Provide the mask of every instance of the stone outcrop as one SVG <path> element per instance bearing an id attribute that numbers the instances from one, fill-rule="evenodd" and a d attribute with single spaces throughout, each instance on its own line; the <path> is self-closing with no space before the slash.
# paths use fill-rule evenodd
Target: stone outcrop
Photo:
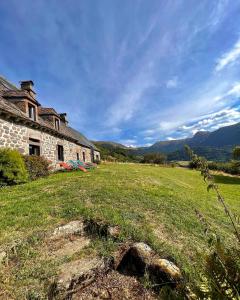
<path id="1" fill-rule="evenodd" d="M 62 225 L 56 228 L 51 235 L 51 239 L 55 239 L 68 236 L 69 235 L 74 235 L 72 234 L 79 235 L 83 235 L 84 233 L 84 225 L 83 221 L 79 220 L 75 220 L 77 221 L 72 221 L 64 225 Z"/>
<path id="2" fill-rule="evenodd" d="M 7 256 L 7 253 L 4 251 L 0 251 L 0 265 L 2 263 Z"/>
<path id="3" fill-rule="evenodd" d="M 105 263 L 102 259 L 95 257 L 91 257 L 89 258 L 85 258 L 67 263 L 61 266 L 60 272 L 59 276 L 57 280 L 57 290 L 60 292 L 69 291 L 73 291 L 77 288 L 82 288 L 91 283 L 96 277 L 98 273 L 106 268 Z"/>
<path id="4" fill-rule="evenodd" d="M 115 269 L 124 274 L 140 277 L 144 276 L 147 272 L 151 281 L 157 286 L 167 282 L 173 287 L 182 281 L 182 275 L 180 269 L 172 262 L 166 259 L 160 258 L 146 243 L 138 242 L 140 243 L 135 243 L 121 249 L 115 256 L 114 261 L 114 265 Z"/>
<path id="5" fill-rule="evenodd" d="M 173 288 L 180 286 L 183 278 L 180 269 L 173 262 L 161 257 L 148 245 L 142 242 L 132 243 L 121 243 L 113 256 L 106 259 L 84 250 L 91 242 L 95 238 L 110 238 L 119 241 L 120 231 L 119 226 L 111 226 L 101 221 L 92 220 L 76 220 L 57 227 L 45 237 L 45 247 L 44 251 L 49 256 L 59 262 L 59 271 L 54 281 L 50 284 L 48 292 L 48 299 L 62 300 L 71 299 L 97 299 L 101 296 L 108 297 L 121 300 L 123 296 L 127 299 L 138 299 L 139 295 L 144 294 L 146 299 L 155 299 L 156 293 L 163 285 L 167 285 Z M 151 287 L 150 291 L 144 288 L 139 279 L 147 275 Z M 0 252 L 0 259 L 4 260 L 6 253 Z M 116 284 L 120 286 L 116 289 Z"/>

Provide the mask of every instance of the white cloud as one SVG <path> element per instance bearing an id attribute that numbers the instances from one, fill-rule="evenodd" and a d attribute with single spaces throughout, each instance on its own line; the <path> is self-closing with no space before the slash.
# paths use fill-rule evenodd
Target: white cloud
<path id="1" fill-rule="evenodd" d="M 115 125 L 121 122 L 125 122 L 130 120 L 135 112 L 138 108 L 138 105 L 142 98 L 144 94 L 150 87 L 154 86 L 154 82 L 153 78 L 149 75 L 142 75 L 140 74 L 135 77 L 126 87 L 125 91 L 120 95 L 119 99 L 112 104 L 108 111 L 108 115 L 107 124 L 110 127 Z"/>
<path id="2" fill-rule="evenodd" d="M 122 139 L 124 140 L 120 140 L 119 143 L 124 145 L 128 147 L 136 147 L 136 145 L 137 141 L 134 139 Z"/>
<path id="3" fill-rule="evenodd" d="M 215 71 L 218 72 L 222 70 L 224 68 L 230 64 L 232 65 L 236 63 L 240 56 L 240 38 L 235 44 L 231 50 L 223 54 L 220 59 L 217 60 L 217 64 L 215 68 Z"/>
<path id="4" fill-rule="evenodd" d="M 144 137 L 144 140 L 149 141 L 155 140 L 154 139 L 154 137 L 148 136 Z"/>
<path id="5" fill-rule="evenodd" d="M 172 137 L 167 137 L 166 140 L 171 141 L 176 139 Z"/>
<path id="6" fill-rule="evenodd" d="M 170 79 L 166 82 L 166 86 L 168 89 L 172 88 L 176 88 L 179 84 L 178 76 L 177 78 L 176 76 Z"/>
<path id="7" fill-rule="evenodd" d="M 226 13 L 226 7 L 229 1 L 227 0 L 219 0 L 214 7 L 213 11 L 210 17 L 210 21 L 208 25 L 211 27 L 216 28 L 221 22 L 227 14 Z"/>
<path id="8" fill-rule="evenodd" d="M 232 95 L 238 97 L 240 96 L 240 82 L 236 82 L 238 83 L 235 83 L 231 89 L 226 93 L 226 96 Z"/>
<path id="9" fill-rule="evenodd" d="M 215 112 L 211 114 L 205 115 L 200 118 L 194 122 L 193 120 L 190 125 L 184 125 L 179 128 L 179 131 L 184 132 L 192 133 L 194 135 L 196 132 L 201 131 L 212 131 L 224 126 L 227 126 L 232 125 L 240 121 L 240 107 L 235 107 L 233 108 L 228 108 Z"/>

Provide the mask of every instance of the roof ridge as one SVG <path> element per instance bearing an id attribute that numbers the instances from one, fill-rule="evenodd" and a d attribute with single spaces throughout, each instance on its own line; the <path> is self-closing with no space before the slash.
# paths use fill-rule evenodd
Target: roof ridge
<path id="1" fill-rule="evenodd" d="M 89 141 L 87 137 L 76 129 L 73 128 L 63 123 L 60 127 L 60 130 L 56 130 L 52 124 L 46 120 L 40 115 L 45 115 L 44 114 L 44 109 L 46 114 L 49 113 L 53 113 L 59 116 L 59 113 L 52 107 L 47 107 L 39 106 L 39 115 L 37 123 L 38 123 L 40 127 L 44 126 L 52 130 L 56 133 L 61 134 L 66 138 L 69 138 L 78 144 L 91 149 L 91 148 L 96 149 L 96 146 L 90 141 Z M 24 91 L 16 87 L 5 79 L 4 77 L 0 76 L 0 87 L 2 86 L 4 88 L 1 92 L 1 88 L 0 90 L 0 111 L 3 110 L 6 112 L 10 113 L 22 118 L 27 119 L 27 116 L 19 109 L 17 105 L 16 105 L 10 101 L 6 100 L 3 95 L 5 92 L 11 94 L 10 92 L 15 93 L 19 92 L 24 93 Z M 41 114 L 41 109 L 43 112 Z"/>
<path id="2" fill-rule="evenodd" d="M 19 88 L 18 88 L 13 84 L 6 79 L 2 76 L 0 74 L 0 80 L 3 85 L 7 88 L 9 89 L 10 86 L 13 90 L 19 90 Z"/>

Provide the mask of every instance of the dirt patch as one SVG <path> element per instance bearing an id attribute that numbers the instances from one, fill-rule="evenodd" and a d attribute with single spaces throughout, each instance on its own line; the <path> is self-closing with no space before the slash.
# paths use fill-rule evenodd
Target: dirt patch
<path id="1" fill-rule="evenodd" d="M 105 299 L 124 300 L 128 299 L 135 300 L 152 300 L 157 299 L 156 295 L 152 292 L 144 288 L 142 284 L 134 277 L 130 277 L 119 273 L 119 272 L 112 270 L 105 274 L 99 275 L 97 279 L 93 284 L 82 289 L 78 291 L 73 295 L 72 300 L 88 300 Z"/>
<path id="2" fill-rule="evenodd" d="M 159 291 L 159 286 L 167 285 L 175 289 L 182 280 L 180 269 L 170 261 L 159 257 L 148 245 L 142 242 L 134 243 L 129 243 L 121 244 L 113 256 L 106 259 L 95 256 L 90 256 L 82 258 L 75 258 L 75 260 L 63 264 L 59 266 L 59 273 L 56 279 L 50 286 L 48 295 L 48 299 L 58 299 L 62 300 L 79 299 L 157 299 L 155 293 Z M 47 248 L 50 255 L 59 258 L 66 256 L 71 256 L 85 247 L 89 245 L 90 241 L 96 237 L 117 239 L 120 232 L 120 227 L 112 227 L 100 221 L 88 220 L 83 222 L 75 221 L 59 227 L 54 230 L 54 234 L 47 240 Z M 149 291 L 140 283 L 147 275 L 149 282 L 152 287 Z"/>
<path id="3" fill-rule="evenodd" d="M 89 238 L 85 237 L 76 237 L 74 236 L 68 239 L 61 239 L 54 242 L 55 243 L 48 244 L 48 252 L 50 256 L 60 257 L 65 256 L 71 256 L 89 245 L 91 241 Z"/>
<path id="4" fill-rule="evenodd" d="M 95 237 L 97 236 L 103 238 L 110 238 L 116 240 L 119 238 L 120 232 L 120 228 L 117 226 L 111 226 L 99 220 L 88 219 L 90 220 L 84 220 L 84 230 L 88 236 L 89 235 Z"/>
<path id="5" fill-rule="evenodd" d="M 99 270 L 101 270 L 105 269 L 105 264 L 103 260 L 96 257 L 92 257 L 88 258 L 84 258 L 76 261 L 72 261 L 61 266 L 60 273 L 58 280 L 59 287 L 65 289 L 70 290 L 74 290 L 77 284 L 78 285 L 85 286 L 90 280 L 95 278 Z"/>

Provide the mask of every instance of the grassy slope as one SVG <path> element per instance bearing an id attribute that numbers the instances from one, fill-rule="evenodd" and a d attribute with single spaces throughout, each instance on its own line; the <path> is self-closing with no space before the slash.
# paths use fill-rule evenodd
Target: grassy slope
<path id="1" fill-rule="evenodd" d="M 198 172 L 184 169 L 156 167 L 152 166 L 131 164 L 102 165 L 96 170 L 87 174 L 79 172 L 61 173 L 23 185 L 5 188 L 0 194 L 0 245 L 31 235 L 42 230 L 47 230 L 62 222 L 82 216 L 100 218 L 112 223 L 121 225 L 123 229 L 123 239 L 130 235 L 137 239 L 145 240 L 155 248 L 159 253 L 172 258 L 187 272 L 193 274 L 195 265 L 199 270 L 199 253 L 203 253 L 206 245 L 202 228 L 194 213 L 195 208 L 201 211 L 207 219 L 211 220 L 213 226 L 224 235 L 227 239 L 231 240 L 229 224 L 213 193 L 207 193 L 205 185 Z M 240 179 L 218 176 L 218 180 L 222 192 L 231 208 L 239 214 L 240 210 Z"/>

